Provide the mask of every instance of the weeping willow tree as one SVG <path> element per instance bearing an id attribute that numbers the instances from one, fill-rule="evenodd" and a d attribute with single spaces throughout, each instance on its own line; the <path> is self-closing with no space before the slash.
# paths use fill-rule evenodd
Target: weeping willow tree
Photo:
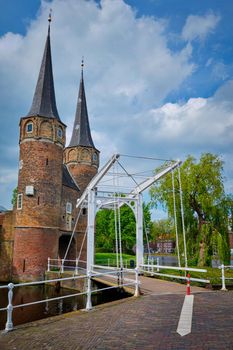
<path id="1" fill-rule="evenodd" d="M 203 153 L 198 162 L 192 155 L 187 158 L 180 168 L 181 181 L 182 185 L 185 226 L 186 230 L 187 254 L 189 259 L 189 263 L 201 266 L 210 265 L 213 255 L 225 263 L 229 263 L 230 254 L 228 232 L 229 217 L 232 217 L 233 199 L 225 194 L 223 182 L 223 161 L 216 155 L 208 153 Z M 174 209 L 172 185 L 172 175 L 164 177 L 159 183 L 157 183 L 152 187 L 150 192 L 153 206 L 157 206 L 159 202 L 167 209 L 169 218 L 174 218 Z M 179 237 L 179 244 L 182 251 L 183 249 L 182 230 L 180 206 L 180 196 L 178 171 L 174 171 L 174 182 L 177 222 Z"/>

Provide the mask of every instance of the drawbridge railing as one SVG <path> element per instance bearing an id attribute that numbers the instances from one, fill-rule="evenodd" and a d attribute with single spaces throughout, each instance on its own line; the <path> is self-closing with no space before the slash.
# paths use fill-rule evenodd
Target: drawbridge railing
<path id="1" fill-rule="evenodd" d="M 226 284 L 225 280 L 233 280 L 233 278 L 231 277 L 226 277 L 225 274 L 225 269 L 233 269 L 233 265 L 225 265 L 223 264 L 217 267 L 220 269 L 221 269 L 221 274 L 222 286 L 221 290 L 226 291 L 227 291 Z"/>
<path id="2" fill-rule="evenodd" d="M 133 269 L 129 269 L 98 265 L 92 265 L 92 269 L 93 270 L 81 275 L 77 275 L 73 274 L 73 276 L 32 282 L 21 283 L 15 284 L 10 282 L 8 285 L 0 286 L 0 289 L 8 289 L 8 304 L 6 307 L 0 308 L 0 311 L 7 311 L 7 319 L 5 327 L 5 332 L 13 330 L 13 309 L 20 308 L 42 303 L 47 303 L 51 301 L 61 300 L 67 298 L 69 298 L 81 295 L 86 295 L 86 310 L 92 309 L 92 294 L 116 288 L 121 288 L 131 286 L 133 286 L 135 296 L 139 296 L 139 287 L 140 283 L 139 279 L 139 275 L 145 273 L 161 276 L 180 279 L 184 280 L 188 280 L 188 277 L 158 272 L 164 269 L 169 270 L 174 270 L 188 272 L 196 272 L 207 273 L 206 269 L 191 268 L 149 264 L 142 264 L 139 269 L 137 268 Z M 34 286 L 45 284 L 69 281 L 81 280 L 81 279 L 85 280 L 85 291 L 57 297 L 47 298 L 31 302 L 13 305 L 13 294 L 15 289 L 19 287 Z M 116 282 L 110 286 L 96 289 L 92 289 L 91 280 L 97 278 L 110 278 Z M 225 279 L 233 279 L 224 276 L 224 269 L 229 268 L 233 268 L 233 266 L 226 266 L 222 265 L 218 267 L 222 269 L 222 290 L 226 290 L 225 283 Z M 191 276 L 190 280 L 196 282 L 210 283 L 209 279 L 192 278 Z M 128 278 L 131 273 L 134 278 Z"/>
<path id="3" fill-rule="evenodd" d="M 78 275 L 80 271 L 83 272 L 87 271 L 86 270 L 86 261 L 78 259 L 56 259 L 48 258 L 47 268 L 47 272 L 58 271 L 59 271 L 62 273 L 64 273 L 66 271 L 73 271 L 75 275 Z"/>
<path id="4" fill-rule="evenodd" d="M 165 277 L 172 278 L 176 279 L 187 280 L 186 272 L 192 273 L 190 272 L 196 272 L 205 273 L 208 271 L 205 269 L 186 267 L 184 267 L 168 266 L 156 264 L 142 264 L 141 266 L 140 264 L 141 270 L 141 271 L 145 273 L 149 273 L 151 276 L 155 275 Z M 160 270 L 165 270 L 169 270 L 184 271 L 185 275 L 185 276 L 176 275 L 165 273 L 160 272 Z M 206 279 L 202 279 L 198 278 L 190 277 L 190 281 L 205 283 L 210 283 L 210 280 Z"/>
<path id="5" fill-rule="evenodd" d="M 86 295 L 86 310 L 92 309 L 92 294 L 116 288 L 123 288 L 129 286 L 134 286 L 135 290 L 135 296 L 139 296 L 139 286 L 138 271 L 139 270 L 135 269 L 135 280 L 129 280 L 125 283 L 123 279 L 120 279 L 116 285 L 109 286 L 101 288 L 95 289 L 92 288 L 91 281 L 92 279 L 97 277 L 112 276 L 118 276 L 118 275 L 126 272 L 119 269 L 111 269 L 107 268 L 107 271 L 99 272 L 101 271 L 90 271 L 84 275 L 80 275 L 76 276 L 51 279 L 40 281 L 21 283 L 13 284 L 15 283 L 10 283 L 7 285 L 0 286 L 0 290 L 6 288 L 4 289 L 8 289 L 8 304 L 6 307 L 0 308 L 0 312 L 3 311 L 7 311 L 7 319 L 5 327 L 5 332 L 8 332 L 14 329 L 13 320 L 13 309 L 20 308 L 43 303 L 47 303 L 51 301 L 55 301 L 82 295 Z M 74 293 L 67 295 L 57 297 L 47 298 L 31 302 L 13 305 L 13 297 L 14 289 L 19 287 L 36 286 L 44 284 L 55 283 L 67 281 L 82 280 L 80 279 L 84 279 L 86 283 L 86 290 L 82 292 Z"/>

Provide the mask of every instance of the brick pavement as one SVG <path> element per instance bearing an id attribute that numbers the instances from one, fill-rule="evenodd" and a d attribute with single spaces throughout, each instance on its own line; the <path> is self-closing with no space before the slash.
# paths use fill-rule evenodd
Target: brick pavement
<path id="1" fill-rule="evenodd" d="M 100 306 L 89 312 L 80 311 L 39 321 L 19 327 L 11 333 L 0 335 L 0 350 L 6 350 L 10 349 L 17 350 L 53 350 L 57 349 L 62 350 L 96 349 L 100 350 L 115 349 L 126 349 L 181 350 L 185 349 L 194 350 L 233 350 L 233 292 L 219 292 L 195 293 L 192 333 L 184 337 L 177 334 L 176 330 L 184 298 L 182 294 L 152 295 L 145 295 L 138 298 L 134 297 Z"/>

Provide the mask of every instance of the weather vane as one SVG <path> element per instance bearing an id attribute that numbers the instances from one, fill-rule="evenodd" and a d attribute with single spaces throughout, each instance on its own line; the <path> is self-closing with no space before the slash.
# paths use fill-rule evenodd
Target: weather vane
<path id="1" fill-rule="evenodd" d="M 52 10 L 50 7 L 49 17 L 48 15 L 48 19 L 49 25 L 52 20 Z"/>

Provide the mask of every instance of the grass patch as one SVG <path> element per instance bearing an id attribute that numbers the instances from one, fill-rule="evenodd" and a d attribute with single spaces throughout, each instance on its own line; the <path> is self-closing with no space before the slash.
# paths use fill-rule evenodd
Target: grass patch
<path id="1" fill-rule="evenodd" d="M 116 266 L 116 254 L 114 253 L 96 253 L 95 256 L 95 264 L 107 266 L 108 264 L 111 266 Z M 127 266 L 129 266 L 130 262 L 130 260 L 136 261 L 136 256 L 134 255 L 126 254 L 122 254 L 123 261 L 124 267 L 126 264 L 126 260 L 127 262 Z"/>
<path id="2" fill-rule="evenodd" d="M 208 267 L 202 267 L 202 268 L 207 270 L 206 274 L 201 272 L 196 271 L 192 271 L 190 272 L 190 276 L 194 278 L 205 279 L 210 280 L 210 284 L 213 286 L 221 285 L 222 282 L 221 277 L 221 269 Z M 185 275 L 184 271 L 165 269 L 160 269 L 159 273 L 160 272 L 166 274 L 180 276 L 185 276 Z M 233 269 L 225 269 L 225 280 L 226 286 L 233 286 L 233 280 L 227 280 L 227 277 L 232 278 L 233 278 Z M 156 278 L 167 280 L 174 281 L 182 283 L 187 283 L 183 280 L 180 280 L 176 278 L 173 279 L 168 277 L 155 275 Z M 193 282 L 192 280 L 192 284 L 202 286 L 204 285 L 204 283 L 198 282 Z M 193 268 L 197 268 L 199 267 L 195 267 Z"/>
<path id="3" fill-rule="evenodd" d="M 213 286 L 220 286 L 222 282 L 221 279 L 221 269 L 208 267 L 200 267 L 208 271 L 205 273 L 194 271 L 190 272 L 191 277 L 195 278 L 204 279 L 210 280 L 210 284 Z M 95 264 L 107 266 L 108 264 L 111 266 L 116 266 L 116 253 L 95 253 Z M 179 276 L 185 276 L 184 271 L 165 269 L 160 269 L 160 273 Z M 225 269 L 225 275 L 226 281 L 225 279 L 226 286 L 233 287 L 233 280 L 229 280 L 226 278 L 233 278 L 233 269 Z M 128 268 L 130 265 L 130 260 L 136 261 L 136 256 L 128 254 L 122 254 L 123 262 L 124 266 L 126 266 L 126 260 Z M 160 279 L 182 283 L 186 283 L 186 281 L 175 278 L 168 277 L 155 275 L 155 277 Z M 194 285 L 204 286 L 206 284 L 199 282 L 192 282 L 193 286 Z M 199 268 L 194 266 L 193 266 L 195 268 Z M 155 271 L 156 273 L 156 268 Z"/>

